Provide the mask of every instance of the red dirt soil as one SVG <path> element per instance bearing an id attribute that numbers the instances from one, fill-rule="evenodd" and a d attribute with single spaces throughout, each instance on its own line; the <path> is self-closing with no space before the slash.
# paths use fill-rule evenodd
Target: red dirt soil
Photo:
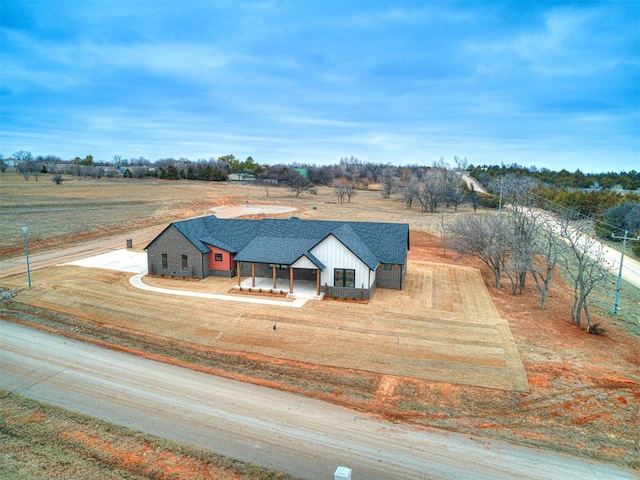
<path id="1" fill-rule="evenodd" d="M 604 336 L 589 335 L 572 323 L 569 312 L 573 298 L 569 287 L 558 281 L 551 290 L 545 311 L 539 308 L 537 294 L 531 281 L 522 295 L 512 295 L 508 287 L 497 289 L 491 286 L 494 280 L 488 268 L 478 260 L 458 257 L 452 252 L 444 252 L 439 237 L 412 230 L 409 259 L 414 260 L 474 266 L 480 269 L 499 314 L 508 321 L 527 373 L 531 392 L 517 393 L 379 374 L 374 374 L 378 380 L 376 393 L 372 401 L 359 401 L 344 397 L 340 391 L 324 394 L 240 374 L 203 367 L 196 368 L 218 375 L 305 394 L 348 407 L 371 412 L 393 421 L 405 421 L 540 445 L 550 449 L 550 445 L 576 453 L 582 451 L 594 457 L 639 468 L 638 457 L 638 425 L 640 398 L 640 342 L 620 331 L 605 318 L 594 316 L 594 321 L 603 325 L 607 330 Z M 299 369 L 335 370 L 349 376 L 359 373 L 265 356 L 237 353 L 241 357 L 292 365 Z M 200 466 L 194 465 L 190 475 L 188 467 L 183 464 L 167 469 L 167 475 L 175 475 L 173 468 L 188 470 L 185 479 L 200 475 L 204 478 L 217 478 L 201 473 Z M 143 462 L 146 452 L 123 452 L 121 462 Z M 171 461 L 156 459 L 155 467 L 169 468 Z M 193 364 L 183 364 L 158 355 L 156 359 L 194 368 Z M 416 398 L 416 410 L 399 406 Z M 101 441 L 80 436 L 77 441 L 101 443 Z M 155 357 L 135 350 L 119 347 L 132 353 Z M 189 348 L 199 348 L 194 345 L 184 344 Z M 619 442 L 606 442 L 617 437 Z"/>

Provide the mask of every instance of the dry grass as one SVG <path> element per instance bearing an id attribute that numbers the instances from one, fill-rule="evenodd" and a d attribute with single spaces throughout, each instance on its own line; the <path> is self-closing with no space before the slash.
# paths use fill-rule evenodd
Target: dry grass
<path id="1" fill-rule="evenodd" d="M 353 203 L 337 204 L 331 188 L 321 187 L 316 195 L 304 193 L 297 197 L 283 188 L 270 188 L 268 193 L 263 187 L 235 184 L 186 181 L 168 181 L 153 179 L 92 179 L 72 178 L 56 186 L 45 174 L 36 182 L 32 180 L 27 182 L 18 174 L 6 172 L 0 175 L 0 195 L 3 207 L 0 211 L 0 254 L 17 253 L 22 247 L 22 226 L 28 226 L 30 243 L 35 246 L 76 241 L 79 234 L 83 238 L 101 237 L 108 233 L 121 232 L 205 214 L 214 206 L 231 204 L 240 205 L 246 202 L 266 204 L 275 203 L 299 208 L 296 213 L 281 215 L 285 218 L 292 215 L 306 218 L 345 220 L 373 220 L 401 222 L 410 222 L 413 228 L 437 231 L 439 218 L 422 215 L 417 209 L 407 211 L 397 202 L 382 199 L 379 192 L 363 191 L 353 198 Z"/>
<path id="2" fill-rule="evenodd" d="M 242 352 L 333 367 L 350 368 L 378 373 L 508 390 L 526 390 L 526 378 L 509 330 L 495 308 L 477 269 L 419 262 L 410 262 L 404 291 L 377 290 L 368 304 L 321 301 L 311 301 L 299 309 L 204 299 L 186 303 L 183 297 L 152 293 L 131 287 L 127 273 L 71 266 L 40 270 L 32 276 L 33 288 L 18 295 L 15 301 L 83 319 L 87 322 L 158 336 L 166 336 L 202 347 L 214 347 L 223 351 Z M 152 283 L 166 287 L 222 293 L 227 291 L 233 280 L 210 277 L 202 282 L 195 282 L 155 278 Z M 6 286 L 19 287 L 22 277 L 14 277 L 13 281 L 5 281 Z"/>
<path id="3" fill-rule="evenodd" d="M 105 480 L 184 480 L 201 479 L 236 480 L 241 479 L 292 480 L 296 477 L 250 464 L 242 463 L 198 448 L 140 433 L 57 407 L 36 402 L 12 393 L 0 390 L 0 478 L 13 480 L 38 478 L 53 479 L 94 480 L 98 478 Z"/>
<path id="4" fill-rule="evenodd" d="M 117 201 L 125 190 L 143 199 L 147 208 L 131 208 L 123 221 L 111 223 L 113 229 L 184 218 L 220 204 L 271 203 L 297 207 L 300 218 L 409 222 L 412 228 L 410 257 L 414 263 L 407 283 L 412 287 L 403 293 L 379 290 L 368 305 L 327 302 L 309 306 L 300 318 L 290 311 L 284 323 L 278 320 L 277 338 L 272 330 L 273 310 L 204 305 L 201 310 L 186 312 L 180 302 L 163 298 L 175 313 L 160 323 L 154 296 L 142 297 L 129 286 L 126 275 L 73 267 L 43 269 L 34 275 L 34 290 L 23 292 L 5 306 L 2 316 L 21 321 L 27 320 L 99 342 L 114 343 L 220 374 L 294 391 L 379 414 L 398 421 L 410 421 L 590 456 L 639 468 L 640 449 L 637 426 L 640 404 L 640 342 L 619 330 L 617 320 L 601 315 L 596 319 L 608 329 L 604 337 L 587 336 L 568 319 L 572 293 L 560 281 L 553 286 L 546 311 L 539 310 L 531 284 L 524 295 L 514 296 L 503 290 L 478 288 L 478 280 L 464 275 L 471 269 L 444 267 L 440 263 L 478 267 L 487 284 L 491 284 L 490 272 L 473 260 L 462 260 L 442 251 L 441 240 L 424 232 L 439 234 L 442 217 L 406 210 L 401 202 L 381 199 L 378 192 L 360 192 L 351 204 L 337 205 L 330 189 L 319 189 L 318 195 L 295 196 L 283 190 L 270 189 L 268 198 L 264 188 L 191 182 L 115 181 L 123 190 L 111 189 L 109 181 L 79 180 L 89 199 L 105 195 L 106 203 Z M 493 329 L 514 338 L 528 378 L 529 392 L 473 386 L 458 378 L 426 379 L 420 373 L 437 363 L 436 354 L 459 366 L 469 359 L 469 352 L 485 352 L 472 357 L 485 368 L 510 360 L 497 354 L 496 335 L 484 337 L 474 344 L 464 337 L 465 328 Z M 305 361 L 293 339 L 303 335 L 314 343 L 342 337 L 351 341 L 341 344 L 332 357 L 311 346 Z M 19 215 L 0 212 L 0 226 L 18 230 L 18 237 L 6 242 L 6 252 L 20 247 Z M 353 343 L 360 346 L 359 368 L 344 368 L 332 358 L 346 362 Z M 18 201 L 37 204 L 42 200 L 35 184 Z M 404 374 L 395 369 L 407 358 L 413 358 L 416 373 Z M 0 192 L 23 192 L 17 181 L 10 187 L 0 175 Z M 24 276 L 2 279 L 0 286 L 25 285 Z M 42 242 L 59 233 L 43 225 Z M 443 351 L 441 340 L 448 336 L 451 347 Z M 64 219 L 53 207 L 50 219 Z M 402 351 L 402 356 L 391 362 L 388 355 Z M 176 288 L 197 285 L 175 281 Z M 75 215 L 84 215 L 79 201 Z M 214 284 L 202 282 L 197 288 L 208 288 Z M 456 217 L 449 211 L 444 222 Z M 455 301 L 457 295 L 465 297 L 465 302 Z M 58 199 L 58 192 L 47 194 Z"/>

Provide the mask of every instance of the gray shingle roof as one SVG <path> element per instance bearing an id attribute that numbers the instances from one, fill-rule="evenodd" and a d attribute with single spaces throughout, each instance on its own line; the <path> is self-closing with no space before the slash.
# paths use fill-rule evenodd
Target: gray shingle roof
<path id="1" fill-rule="evenodd" d="M 334 230 L 332 234 L 372 270 L 375 270 L 380 262 L 380 260 L 373 254 L 368 246 L 354 230 L 351 225 L 347 223 Z"/>
<path id="2" fill-rule="evenodd" d="M 290 238 L 263 236 L 256 236 L 236 255 L 235 260 L 242 262 L 257 262 L 272 263 L 284 265 L 289 265 L 293 263 L 306 253 L 317 243 L 313 239 L 288 237 Z"/>
<path id="3" fill-rule="evenodd" d="M 409 227 L 407 223 L 355 222 L 303 220 L 297 218 L 252 220 L 234 219 L 219 219 L 213 215 L 172 223 L 180 232 L 204 254 L 210 251 L 207 245 L 211 245 L 236 254 L 235 260 L 290 265 L 304 255 L 314 263 L 322 265 L 320 261 L 311 255 L 310 250 L 330 234 L 334 236 L 371 269 L 375 269 L 379 263 L 406 264 L 409 241 Z"/>

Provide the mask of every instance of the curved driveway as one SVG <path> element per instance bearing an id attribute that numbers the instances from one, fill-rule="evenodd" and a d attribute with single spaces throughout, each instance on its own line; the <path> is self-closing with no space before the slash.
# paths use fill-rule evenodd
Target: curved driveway
<path id="1" fill-rule="evenodd" d="M 330 479 L 338 464 L 353 468 L 354 479 L 577 479 L 635 479 L 631 471 L 557 453 L 512 445 L 507 443 L 431 429 L 419 429 L 378 420 L 368 415 L 305 397 L 209 375 L 101 348 L 9 323 L 0 321 L 0 387 L 34 399 L 58 405 L 151 434 L 204 447 L 220 454 L 278 469 L 308 479 Z"/>

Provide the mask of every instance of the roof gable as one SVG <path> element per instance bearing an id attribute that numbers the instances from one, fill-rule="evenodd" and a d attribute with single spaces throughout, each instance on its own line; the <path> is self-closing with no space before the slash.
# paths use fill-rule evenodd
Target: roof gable
<path id="1" fill-rule="evenodd" d="M 335 238 L 339 241 L 372 270 L 375 270 L 380 262 L 376 256 L 371 251 L 365 242 L 359 237 L 350 224 L 344 224 L 332 232 Z"/>
<path id="2" fill-rule="evenodd" d="M 294 262 L 290 265 L 294 268 L 311 268 L 315 267 L 321 270 L 325 270 L 326 266 L 318 259 L 314 255 L 309 252 L 307 252 L 300 257 Z"/>

